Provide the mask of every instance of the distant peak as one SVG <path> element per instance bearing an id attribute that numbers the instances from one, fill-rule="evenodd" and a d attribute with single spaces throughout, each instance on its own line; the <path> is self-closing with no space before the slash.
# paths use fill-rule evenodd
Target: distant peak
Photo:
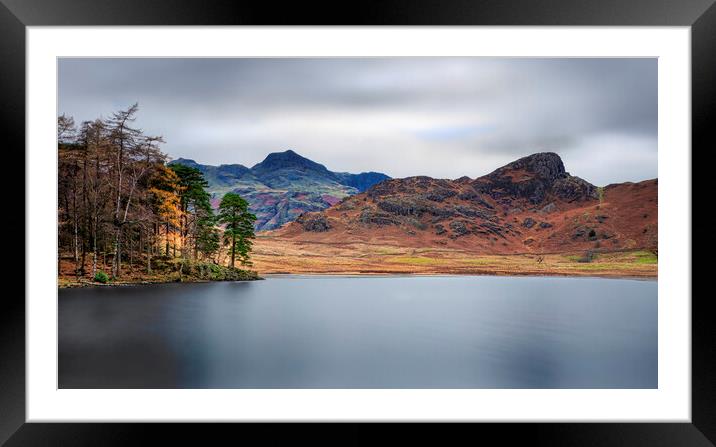
<path id="1" fill-rule="evenodd" d="M 291 149 L 281 152 L 275 152 L 268 154 L 263 161 L 252 168 L 261 170 L 266 169 L 297 168 L 324 171 L 328 170 L 322 165 L 300 155 Z"/>
<path id="2" fill-rule="evenodd" d="M 186 158 L 180 158 L 174 160 L 168 163 L 171 164 L 180 164 L 190 166 L 194 165 L 198 165 L 198 164 L 195 160 Z"/>
<path id="3" fill-rule="evenodd" d="M 307 160 L 307 159 L 290 149 L 282 152 L 274 152 L 270 153 L 266 156 L 265 161 L 272 159 L 289 160 Z"/>
<path id="4" fill-rule="evenodd" d="M 532 167 L 536 165 L 551 164 L 564 166 L 561 157 L 557 153 L 551 152 L 539 152 L 521 158 L 512 163 L 520 163 L 526 165 L 524 166 Z"/>
<path id="5" fill-rule="evenodd" d="M 271 155 L 277 155 L 296 156 L 301 157 L 301 156 L 291 149 L 286 150 L 281 152 L 275 152 L 268 154 Z"/>
<path id="6" fill-rule="evenodd" d="M 500 175 L 507 171 L 518 170 L 523 170 L 531 173 L 536 174 L 540 177 L 552 180 L 562 177 L 566 174 L 564 165 L 559 155 L 553 152 L 540 152 L 523 157 L 504 166 L 492 173 Z"/>

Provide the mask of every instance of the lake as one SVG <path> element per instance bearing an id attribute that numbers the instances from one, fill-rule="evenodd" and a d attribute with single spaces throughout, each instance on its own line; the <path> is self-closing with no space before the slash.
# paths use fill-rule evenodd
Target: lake
<path id="1" fill-rule="evenodd" d="M 59 290 L 59 388 L 657 388 L 657 282 L 619 279 L 532 277 L 446 276 L 420 277 L 276 276 L 263 281 L 149 285 Z"/>

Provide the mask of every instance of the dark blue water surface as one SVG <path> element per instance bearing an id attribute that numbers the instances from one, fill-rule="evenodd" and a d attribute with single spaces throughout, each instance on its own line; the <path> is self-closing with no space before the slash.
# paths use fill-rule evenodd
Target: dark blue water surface
<path id="1" fill-rule="evenodd" d="M 251 282 L 152 285 L 59 290 L 59 388 L 657 388 L 657 283 L 653 281 L 571 278 L 450 276 L 440 277 L 312 277 L 290 276 Z"/>

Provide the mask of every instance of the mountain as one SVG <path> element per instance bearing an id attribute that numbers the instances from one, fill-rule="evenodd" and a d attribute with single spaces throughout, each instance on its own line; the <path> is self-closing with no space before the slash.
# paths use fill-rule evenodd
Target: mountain
<path id="1" fill-rule="evenodd" d="M 361 192 L 365 191 L 372 186 L 384 180 L 389 179 L 389 177 L 382 173 L 372 172 L 367 172 L 358 174 L 342 173 L 336 173 L 339 182 L 347 186 L 351 186 Z"/>
<path id="2" fill-rule="evenodd" d="M 424 176 L 385 180 L 372 186 L 364 192 L 346 197 L 337 204 L 323 211 L 303 214 L 292 223 L 269 234 L 276 239 L 321 243 L 335 241 L 419 248 L 432 247 L 456 248 L 473 252 L 502 254 L 525 253 L 556 253 L 595 249 L 611 251 L 657 247 L 657 180 L 615 184 L 600 188 L 567 172 L 560 157 L 554 153 L 538 153 L 517 160 L 479 178 L 464 177 L 454 180 L 436 179 Z"/>
<path id="3" fill-rule="evenodd" d="M 245 174 L 249 171 L 249 168 L 239 164 L 233 164 L 216 166 L 202 165 L 190 159 L 180 158 L 169 163 L 172 164 L 180 164 L 199 169 L 210 184 L 216 186 L 228 186 L 236 182 Z"/>
<path id="4" fill-rule="evenodd" d="M 169 164 L 181 164 L 199 169 L 207 180 L 214 205 L 217 206 L 221 198 L 226 192 L 237 192 L 250 202 L 251 209 L 257 216 L 256 229 L 260 231 L 274 229 L 294 220 L 303 213 L 323 210 L 337 203 L 344 198 L 364 191 L 379 182 L 391 178 L 384 174 L 373 172 L 356 174 L 332 172 L 323 165 L 308 159 L 291 150 L 281 152 L 271 153 L 261 162 L 250 168 L 237 164 L 215 166 L 199 164 L 193 160 L 180 158 Z"/>

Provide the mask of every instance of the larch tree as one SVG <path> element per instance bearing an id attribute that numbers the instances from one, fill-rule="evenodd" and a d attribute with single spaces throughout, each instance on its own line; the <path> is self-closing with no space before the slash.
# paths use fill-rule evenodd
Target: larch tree
<path id="1" fill-rule="evenodd" d="M 112 279 L 119 278 L 125 266 L 134 274 L 136 262 L 145 262 L 147 274 L 152 270 L 152 256 L 162 253 L 162 235 L 166 244 L 163 254 L 169 255 L 169 241 L 181 239 L 188 244 L 182 247 L 182 258 L 191 253 L 193 258 L 215 258 L 220 246 L 220 235 L 209 194 L 204 190 L 208 185 L 199 171 L 185 171 L 181 177 L 174 168 L 166 165 L 167 155 L 160 150 L 163 138 L 146 135 L 133 125 L 138 109 L 136 104 L 105 119 L 84 122 L 77 128 L 72 117 L 61 115 L 57 118 L 58 180 L 58 261 L 63 272 L 69 273 L 68 265 L 63 259 L 72 260 L 74 274 L 79 278 L 107 272 Z M 92 268 L 85 260 L 89 254 Z"/>
<path id="2" fill-rule="evenodd" d="M 178 228 L 181 214 L 180 205 L 180 196 L 182 187 L 179 179 L 174 170 L 168 167 L 162 165 L 158 167 L 149 181 L 149 190 L 151 205 L 157 220 L 155 224 L 155 234 L 159 234 L 159 227 L 164 227 L 165 231 L 165 248 L 164 252 L 166 256 L 170 256 L 170 231 L 174 228 Z M 148 263 L 148 271 L 152 268 Z"/>
<path id="3" fill-rule="evenodd" d="M 112 278 L 117 278 L 121 275 L 122 255 L 122 236 L 126 226 L 130 221 L 130 211 L 136 196 L 138 185 L 157 163 L 165 161 L 166 157 L 157 147 L 157 143 L 162 142 L 161 137 L 149 137 L 144 135 L 140 129 L 131 127 L 138 111 L 138 104 L 134 103 L 128 109 L 114 113 L 107 123 L 111 142 L 116 155 L 116 162 L 112 170 L 115 176 L 115 205 L 113 217 L 114 233 L 114 253 L 112 267 Z"/>

